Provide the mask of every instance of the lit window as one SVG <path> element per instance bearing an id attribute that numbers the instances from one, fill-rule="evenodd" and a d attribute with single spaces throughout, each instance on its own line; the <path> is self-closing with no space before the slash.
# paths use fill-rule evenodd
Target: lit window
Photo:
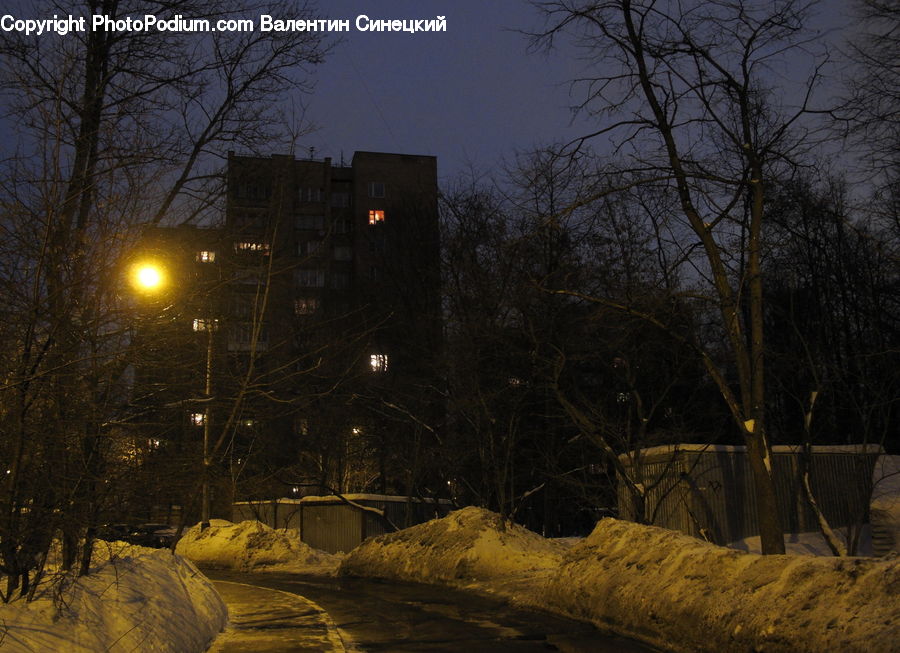
<path id="1" fill-rule="evenodd" d="M 192 326 L 195 332 L 215 331 L 218 326 L 218 319 L 202 318 L 194 318 Z"/>
<path id="2" fill-rule="evenodd" d="M 202 412 L 191 413 L 191 421 L 194 426 L 203 426 L 206 422 L 206 414 Z"/>
<path id="3" fill-rule="evenodd" d="M 357 436 L 362 434 L 362 429 L 359 427 L 352 427 L 351 432 L 353 435 L 357 435 Z"/>
<path id="4" fill-rule="evenodd" d="M 319 302 L 318 298 L 312 297 L 300 297 L 295 299 L 294 304 L 294 309 L 295 315 L 309 315 L 314 313 L 319 307 Z"/>
<path id="5" fill-rule="evenodd" d="M 352 247 L 348 246 L 335 246 L 333 253 L 334 260 L 339 261 L 351 261 L 353 258 L 353 251 Z"/>
<path id="6" fill-rule="evenodd" d="M 297 215 L 295 218 L 295 227 L 299 230 L 322 230 L 324 227 L 324 216 L 320 215 Z"/>
<path id="7" fill-rule="evenodd" d="M 269 250 L 269 243 L 265 242 L 251 241 L 234 242 L 234 249 L 236 253 L 249 252 L 257 252 L 265 254 L 268 254 Z"/>
<path id="8" fill-rule="evenodd" d="M 370 182 L 368 187 L 369 197 L 374 198 L 385 198 L 385 187 L 384 183 L 380 182 Z"/>
<path id="9" fill-rule="evenodd" d="M 373 372 L 386 372 L 388 368 L 388 354 L 370 354 L 370 366 Z"/>
<path id="10" fill-rule="evenodd" d="M 385 219 L 385 212 L 382 210 L 369 210 L 369 225 L 375 225 L 379 223 L 383 223 Z"/>
<path id="11" fill-rule="evenodd" d="M 216 256 L 215 251 L 207 250 L 197 251 L 196 258 L 196 262 L 206 263 L 210 263 L 215 262 Z"/>

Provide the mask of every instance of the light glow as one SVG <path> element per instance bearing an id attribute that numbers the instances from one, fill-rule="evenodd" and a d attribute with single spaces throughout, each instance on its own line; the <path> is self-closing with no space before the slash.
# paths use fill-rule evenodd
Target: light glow
<path id="1" fill-rule="evenodd" d="M 137 289 L 147 292 L 155 292 L 161 290 L 165 284 L 165 278 L 164 269 L 159 264 L 152 262 L 141 262 L 134 266 L 132 274 L 132 281 Z"/>

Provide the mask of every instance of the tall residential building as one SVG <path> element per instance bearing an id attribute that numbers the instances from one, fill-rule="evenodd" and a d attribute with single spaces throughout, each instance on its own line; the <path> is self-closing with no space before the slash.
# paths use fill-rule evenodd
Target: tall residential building
<path id="1" fill-rule="evenodd" d="M 231 479 L 229 498 L 341 491 L 412 492 L 418 478 L 424 433 L 442 420 L 435 362 L 441 350 L 439 243 L 435 157 L 356 151 L 350 165 L 278 155 L 266 158 L 229 155 L 224 225 L 213 229 L 189 227 L 159 228 L 148 234 L 146 246 L 163 254 L 177 274 L 178 287 L 167 317 L 162 317 L 144 362 L 137 365 L 137 403 L 144 403 L 144 427 L 165 445 L 191 449 L 207 419 L 222 487 Z M 206 354 L 210 354 L 211 399 L 205 396 Z"/>

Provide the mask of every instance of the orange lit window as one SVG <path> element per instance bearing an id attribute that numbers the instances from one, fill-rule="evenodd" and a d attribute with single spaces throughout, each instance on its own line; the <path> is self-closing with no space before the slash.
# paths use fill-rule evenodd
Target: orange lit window
<path id="1" fill-rule="evenodd" d="M 385 219 L 385 212 L 382 210 L 369 210 L 369 224 L 374 225 L 379 223 L 383 223 Z"/>

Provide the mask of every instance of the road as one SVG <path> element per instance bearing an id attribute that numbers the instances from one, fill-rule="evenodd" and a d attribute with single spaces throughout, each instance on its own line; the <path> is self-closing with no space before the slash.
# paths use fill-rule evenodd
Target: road
<path id="1" fill-rule="evenodd" d="M 540 612 L 516 608 L 500 601 L 448 588 L 372 579 L 336 578 L 279 573 L 245 573 L 217 570 L 203 570 L 211 579 L 249 584 L 299 595 L 313 601 L 327 611 L 345 637 L 352 640 L 353 647 L 360 651 L 413 651 L 516 652 L 557 650 L 572 653 L 636 653 L 656 650 L 639 643 L 602 633 L 590 625 Z"/>

